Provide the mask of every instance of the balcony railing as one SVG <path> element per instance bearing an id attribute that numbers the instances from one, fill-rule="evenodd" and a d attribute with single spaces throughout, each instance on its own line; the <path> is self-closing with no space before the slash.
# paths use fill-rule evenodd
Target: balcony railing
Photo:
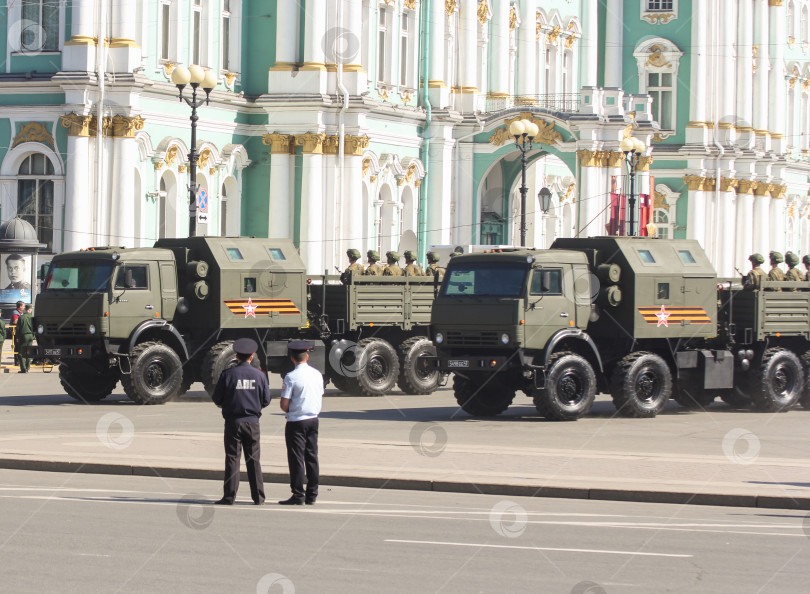
<path id="1" fill-rule="evenodd" d="M 517 107 L 537 107 L 553 111 L 568 113 L 578 113 L 581 97 L 579 93 L 569 93 L 567 94 L 552 94 L 521 96 L 514 96 L 491 98 L 486 99 L 485 111 L 488 113 L 511 109 Z"/>

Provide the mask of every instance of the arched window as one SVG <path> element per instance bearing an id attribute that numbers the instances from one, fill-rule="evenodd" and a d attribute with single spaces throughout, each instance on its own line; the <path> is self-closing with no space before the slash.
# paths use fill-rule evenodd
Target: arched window
<path id="1" fill-rule="evenodd" d="M 17 214 L 32 225 L 37 231 L 38 238 L 41 243 L 47 244 L 49 252 L 53 250 L 54 177 L 54 169 L 50 160 L 44 155 L 40 153 L 34 153 L 25 158 L 18 171 L 18 183 Z"/>
<path id="2" fill-rule="evenodd" d="M 638 45 L 634 53 L 637 60 L 639 79 L 639 94 L 649 94 L 652 98 L 652 109 L 653 117 L 660 125 L 663 130 L 675 130 L 677 125 L 677 98 L 678 86 L 677 81 L 680 58 L 684 54 L 671 41 L 661 38 L 653 38 L 644 41 Z"/>
<path id="3" fill-rule="evenodd" d="M 800 32 L 801 42 L 804 44 L 808 43 L 808 8 L 806 5 L 802 7 L 801 16 Z"/>
<path id="4" fill-rule="evenodd" d="M 786 11 L 787 15 L 787 22 L 788 26 L 787 31 L 789 40 L 796 41 L 796 23 L 795 16 L 796 18 L 795 6 L 793 0 L 789 0 Z"/>
<path id="5" fill-rule="evenodd" d="M 227 211 L 228 201 L 227 188 L 225 184 L 223 184 L 221 189 L 220 198 L 220 231 L 219 236 L 225 237 L 228 235 L 227 230 Z"/>
<path id="6" fill-rule="evenodd" d="M 658 208 L 654 210 L 654 222 L 657 227 L 657 236 L 662 239 L 672 239 L 672 225 L 670 222 L 670 215 L 667 209 Z"/>
<path id="7" fill-rule="evenodd" d="M 24 52 L 59 51 L 59 3 L 45 0 L 22 0 L 22 24 L 20 32 L 20 50 Z"/>
<path id="8" fill-rule="evenodd" d="M 157 207 L 158 213 L 158 238 L 163 238 L 167 237 L 167 189 L 165 179 L 161 178 L 160 182 Z"/>

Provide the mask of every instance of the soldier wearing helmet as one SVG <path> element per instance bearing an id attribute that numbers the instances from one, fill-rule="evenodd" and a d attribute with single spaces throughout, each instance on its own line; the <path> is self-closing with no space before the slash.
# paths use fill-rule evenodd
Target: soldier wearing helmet
<path id="1" fill-rule="evenodd" d="M 785 277 L 783 272 L 778 265 L 784 261 L 783 254 L 772 250 L 769 254 L 771 268 L 768 274 L 768 281 L 784 281 Z M 770 290 L 781 291 L 781 289 L 772 289 Z"/>
<path id="2" fill-rule="evenodd" d="M 800 271 L 796 267 L 800 261 L 797 255 L 792 252 L 787 252 L 785 255 L 785 261 L 788 266 L 788 270 L 785 276 L 785 281 L 790 282 L 803 281 L 803 276 Z M 797 288 L 784 289 L 786 290 L 794 292 L 798 290 Z"/>
<path id="3" fill-rule="evenodd" d="M 429 276 L 434 277 L 438 275 L 440 278 L 444 275 L 445 269 L 437 264 L 439 263 L 440 257 L 438 253 L 431 251 L 426 254 L 428 265 L 425 271 L 425 276 Z"/>
<path id="4" fill-rule="evenodd" d="M 386 253 L 387 262 L 387 266 L 383 269 L 383 276 L 402 276 L 403 272 L 398 263 L 400 256 L 398 252 L 394 251 L 390 251 Z"/>
<path id="5" fill-rule="evenodd" d="M 404 276 L 423 276 L 423 272 L 420 265 L 416 263 L 417 257 L 416 252 L 409 250 L 404 252 L 404 256 L 406 261 L 406 265 L 404 269 Z"/>
<path id="6" fill-rule="evenodd" d="M 802 263 L 803 263 L 807 272 L 806 273 L 804 280 L 809 281 L 810 281 L 810 255 L 805 255 L 802 259 Z"/>
<path id="7" fill-rule="evenodd" d="M 764 257 L 758 253 L 750 254 L 749 259 L 753 268 L 743 280 L 744 288 L 748 290 L 760 290 L 762 281 L 767 279 L 767 276 L 760 266 L 764 263 Z"/>
<path id="8" fill-rule="evenodd" d="M 363 275 L 364 271 L 363 265 L 358 261 L 361 256 L 361 252 L 357 249 L 348 249 L 346 253 L 349 260 L 350 264 L 343 272 L 341 275 L 341 282 L 347 284 L 352 274 Z"/>
<path id="9" fill-rule="evenodd" d="M 368 264 L 369 264 L 365 270 L 365 275 L 376 276 L 381 276 L 383 272 L 382 267 L 378 263 L 380 259 L 379 253 L 374 250 L 369 250 L 367 253 Z"/>

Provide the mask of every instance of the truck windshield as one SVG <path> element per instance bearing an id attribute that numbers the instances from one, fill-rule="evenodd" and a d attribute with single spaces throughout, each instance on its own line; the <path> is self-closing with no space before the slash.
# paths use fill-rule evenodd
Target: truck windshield
<path id="1" fill-rule="evenodd" d="M 111 261 L 95 260 L 57 260 L 52 263 L 45 284 L 45 291 L 68 290 L 102 291 L 107 289 L 114 266 Z"/>
<path id="2" fill-rule="evenodd" d="M 521 297 L 524 290 L 528 266 L 522 263 L 483 263 L 478 262 L 457 265 L 448 270 L 440 293 L 445 296 L 477 296 Z"/>

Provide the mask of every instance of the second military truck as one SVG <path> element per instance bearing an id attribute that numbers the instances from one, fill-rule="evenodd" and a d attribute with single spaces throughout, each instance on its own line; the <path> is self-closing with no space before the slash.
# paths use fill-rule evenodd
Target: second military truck
<path id="1" fill-rule="evenodd" d="M 718 396 L 733 406 L 752 404 L 764 411 L 785 411 L 798 402 L 810 407 L 805 385 L 810 357 L 810 283 L 763 283 L 764 290 L 746 290 L 738 283 L 719 283 L 709 259 L 696 241 L 622 237 L 558 239 L 548 250 L 510 249 L 458 256 L 451 261 L 433 308 L 431 334 L 438 350 L 438 369 L 454 373 L 455 398 L 463 410 L 478 417 L 503 413 L 520 390 L 532 397 L 538 413 L 552 420 L 574 420 L 588 413 L 597 392 L 609 392 L 619 413 L 633 417 L 653 417 L 665 407 L 671 396 L 685 407 L 706 407 Z"/>
<path id="2" fill-rule="evenodd" d="M 253 365 L 282 375 L 292 369 L 286 347 L 288 339 L 307 339 L 316 344 L 310 361 L 343 391 L 371 395 L 383 395 L 398 385 L 405 393 L 428 394 L 436 388 L 441 377 L 434 364 L 435 351 L 427 335 L 435 281 L 427 277 L 351 277 L 345 285 L 330 277 L 307 277 L 304 265 L 292 241 L 282 239 L 197 237 L 181 239 L 160 239 L 153 248 L 102 247 L 55 255 L 35 307 L 37 346 L 28 348 L 31 355 L 58 361 L 61 384 L 69 395 L 83 401 L 97 401 L 109 395 L 120 380 L 129 399 L 142 404 L 159 404 L 187 391 L 192 383 L 200 380 L 211 394 L 222 371 L 234 363 L 233 341 L 242 337 L 252 337 L 260 346 Z"/>

